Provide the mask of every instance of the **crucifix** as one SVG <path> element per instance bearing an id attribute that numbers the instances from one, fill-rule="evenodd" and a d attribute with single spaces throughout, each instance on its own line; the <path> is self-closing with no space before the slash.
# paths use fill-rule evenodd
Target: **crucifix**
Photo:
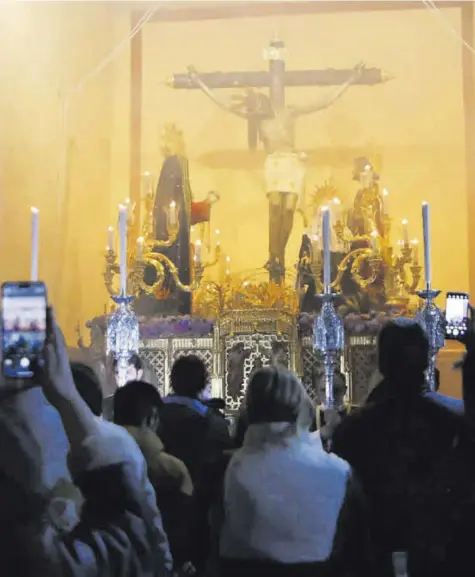
<path id="1" fill-rule="evenodd" d="M 292 230 L 294 216 L 298 200 L 304 188 L 305 172 L 304 159 L 295 148 L 295 124 L 298 117 L 326 109 L 343 95 L 351 85 L 362 85 L 371 86 L 385 82 L 391 78 L 381 70 L 376 68 L 368 69 L 361 63 L 351 70 L 285 70 L 285 46 L 282 40 L 274 37 L 264 55 L 269 62 L 269 71 L 219 72 L 199 74 L 192 66 L 188 66 L 188 74 L 176 74 L 169 81 L 169 85 L 176 89 L 199 89 L 220 108 L 248 121 L 248 145 L 253 150 L 261 141 L 267 154 L 265 165 L 266 192 L 269 199 L 269 259 L 265 266 L 269 271 L 271 281 L 280 284 L 285 278 L 285 250 Z M 305 106 L 288 106 L 285 101 L 285 88 L 299 86 L 339 86 L 331 96 Z M 240 100 L 227 103 L 213 92 L 223 88 L 242 88 L 245 92 Z M 253 89 L 269 88 L 268 95 Z"/>

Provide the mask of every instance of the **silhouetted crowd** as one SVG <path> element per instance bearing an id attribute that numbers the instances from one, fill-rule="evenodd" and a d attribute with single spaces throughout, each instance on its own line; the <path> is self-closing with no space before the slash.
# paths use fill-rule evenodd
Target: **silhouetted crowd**
<path id="1" fill-rule="evenodd" d="M 378 365 L 381 378 L 364 406 L 349 410 L 343 406 L 318 412 L 296 375 L 279 367 L 261 367 L 250 376 L 243 405 L 230 425 L 223 402 L 204 394 L 210 379 L 202 360 L 193 356 L 177 358 L 171 370 L 171 394 L 163 398 L 156 387 L 144 381 L 139 357 L 131 357 L 129 381 L 106 403 L 97 376 L 89 366 L 70 362 L 62 333 L 52 318 L 48 336 L 46 368 L 22 391 L 17 383 L 1 382 L 0 421 L 0 577 L 153 577 L 191 575 L 202 577 L 472 577 L 471 543 L 475 532 L 475 332 L 469 332 L 460 369 L 463 373 L 463 403 L 427 389 L 428 340 L 420 325 L 401 317 L 390 322 L 379 332 Z"/>

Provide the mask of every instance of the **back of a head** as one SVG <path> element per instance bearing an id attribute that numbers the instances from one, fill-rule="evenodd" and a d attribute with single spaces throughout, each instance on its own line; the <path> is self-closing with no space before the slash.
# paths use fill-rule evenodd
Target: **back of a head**
<path id="1" fill-rule="evenodd" d="M 174 391 L 177 395 L 193 398 L 197 398 L 199 394 L 205 389 L 209 379 L 208 372 L 202 360 L 198 357 L 194 355 L 188 355 L 178 358 L 174 363 L 171 372 L 171 384 Z"/>
<path id="2" fill-rule="evenodd" d="M 389 380 L 399 380 L 401 388 L 406 383 L 413 383 L 415 379 L 420 381 L 422 386 L 424 382 L 424 372 L 427 368 L 429 347 L 427 336 L 421 326 L 413 320 L 401 317 L 392 320 L 383 327 L 380 333 L 378 343 L 378 360 L 379 370 L 383 377 Z"/>
<path id="3" fill-rule="evenodd" d="M 162 407 L 163 403 L 159 391 L 152 385 L 142 381 L 132 381 L 115 391 L 113 405 L 114 422 L 119 425 L 123 426 L 140 427 L 151 418 L 155 416 L 158 410 Z"/>
<path id="4" fill-rule="evenodd" d="M 72 376 L 77 390 L 82 398 L 91 410 L 95 416 L 101 416 L 102 414 L 103 395 L 99 379 L 93 369 L 84 363 L 74 362 L 71 365 Z"/>
<path id="5" fill-rule="evenodd" d="M 303 386 L 297 377 L 291 372 L 278 367 L 265 367 L 256 371 L 252 376 L 246 392 L 246 401 L 247 415 L 249 424 L 284 422 L 298 424 L 303 428 L 310 428 L 313 411 L 312 404 Z"/>

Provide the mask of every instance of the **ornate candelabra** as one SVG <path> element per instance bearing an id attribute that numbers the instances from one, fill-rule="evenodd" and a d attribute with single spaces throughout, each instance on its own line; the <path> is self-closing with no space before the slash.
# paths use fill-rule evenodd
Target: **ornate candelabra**
<path id="1" fill-rule="evenodd" d="M 180 230 L 180 211 L 173 201 L 165 210 L 167 240 L 158 240 L 154 238 L 154 222 L 153 218 L 154 198 L 153 188 L 150 186 L 145 199 L 145 218 L 142 228 L 142 235 L 134 244 L 129 237 L 128 245 L 134 248 L 127 253 L 128 278 L 127 283 L 128 293 L 135 296 L 145 293 L 162 299 L 167 298 L 168 293 L 165 289 L 167 279 L 171 277 L 177 289 L 184 292 L 192 292 L 200 286 L 206 268 L 213 266 L 219 261 L 221 255 L 219 242 L 216 245 L 214 254 L 210 261 L 204 262 L 201 258 L 201 241 L 197 241 L 194 245 L 190 245 L 192 257 L 192 262 L 190 266 L 192 272 L 190 285 L 182 283 L 179 277 L 179 270 L 172 260 L 159 250 L 173 246 L 178 238 Z M 105 286 L 111 296 L 117 296 L 119 292 L 114 289 L 114 280 L 120 272 L 116 253 L 113 247 L 109 246 L 105 255 L 106 263 L 104 275 Z M 145 270 L 152 268 L 155 272 L 155 281 L 151 284 L 145 283 Z"/>
<path id="2" fill-rule="evenodd" d="M 436 357 L 440 349 L 444 347 L 445 341 L 445 323 L 443 313 L 437 306 L 434 301 L 440 293 L 440 291 L 431 289 L 430 285 L 426 285 L 426 289 L 417 293 L 422 301 L 420 306 L 415 316 L 415 320 L 419 323 L 426 333 L 429 341 L 429 359 L 428 368 L 426 374 L 427 382 L 431 390 L 434 391 L 436 382 L 435 375 L 435 371 Z"/>
<path id="3" fill-rule="evenodd" d="M 315 320 L 313 333 L 314 345 L 315 349 L 322 353 L 323 358 L 325 381 L 325 408 L 335 408 L 334 389 L 334 374 L 344 346 L 344 332 L 343 321 L 341 317 L 336 311 L 334 306 L 335 294 L 323 294 L 318 296 L 322 301 L 322 308 L 320 313 Z"/>
<path id="4" fill-rule="evenodd" d="M 123 386 L 126 382 L 126 377 L 130 356 L 134 353 L 138 353 L 140 337 L 139 334 L 139 324 L 137 318 L 130 305 L 134 298 L 130 296 L 123 295 L 119 296 L 112 296 L 112 300 L 117 304 L 117 308 L 111 315 L 108 322 L 107 331 L 107 355 L 113 354 L 117 362 L 117 377 L 119 386 Z"/>
<path id="5" fill-rule="evenodd" d="M 388 308 L 402 312 L 408 310 L 411 295 L 415 295 L 420 281 L 422 268 L 419 264 L 417 241 L 409 242 L 407 238 L 399 244 L 400 248 L 397 255 L 390 241 L 391 227 L 391 218 L 383 210 L 385 195 L 381 193 L 376 183 L 362 190 L 352 210 L 343 218 L 339 200 L 335 206 L 333 201 L 327 202 L 331 212 L 334 206 L 338 211 L 339 215 L 333 225 L 333 229 L 339 244 L 338 252 L 346 253 L 338 266 L 337 272 L 331 287 L 335 292 L 345 293 L 344 280 L 349 275 L 363 293 L 370 287 L 373 297 L 381 296 L 380 300 L 386 303 Z M 320 239 L 317 234 L 311 244 L 311 250 L 300 259 L 298 266 L 300 271 L 310 273 L 314 279 L 317 293 L 323 292 Z M 334 194 L 333 188 L 329 191 Z"/>

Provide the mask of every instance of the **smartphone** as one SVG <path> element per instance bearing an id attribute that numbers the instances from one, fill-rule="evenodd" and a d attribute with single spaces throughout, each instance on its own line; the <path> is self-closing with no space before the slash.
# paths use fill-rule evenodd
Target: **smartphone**
<path id="1" fill-rule="evenodd" d="M 446 339 L 458 340 L 466 334 L 468 328 L 469 312 L 469 297 L 468 293 L 454 292 L 447 293 L 446 308 L 446 322 L 445 335 Z"/>
<path id="2" fill-rule="evenodd" d="M 1 297 L 2 305 L 2 367 L 3 375 L 7 378 L 28 379 L 34 377 L 34 366 L 43 366 L 45 358 L 45 345 L 47 330 L 47 297 L 45 284 L 41 282 L 9 282 L 3 284 Z"/>

